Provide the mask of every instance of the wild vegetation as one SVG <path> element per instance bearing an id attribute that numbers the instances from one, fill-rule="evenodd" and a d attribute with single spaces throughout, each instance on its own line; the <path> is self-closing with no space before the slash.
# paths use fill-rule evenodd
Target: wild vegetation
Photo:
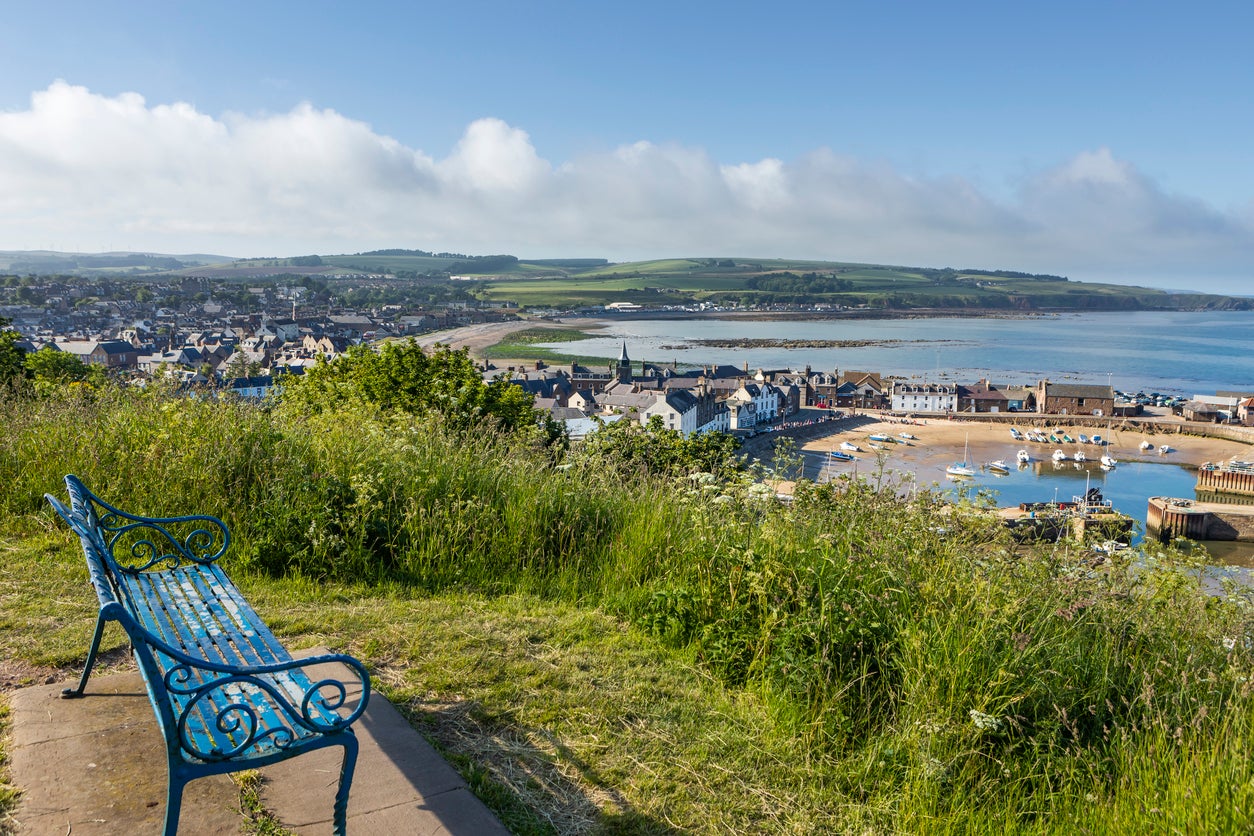
<path id="1" fill-rule="evenodd" d="M 738 461 L 730 444 L 619 424 L 591 444 L 568 449 L 545 427 L 525 419 L 509 395 L 477 390 L 462 351 L 419 358 L 403 346 L 315 373 L 279 400 L 261 405 L 185 397 L 158 384 L 140 392 L 107 385 L 7 388 L 0 399 L 0 535 L 7 566 L 0 592 L 0 654 L 32 664 L 73 665 L 85 652 L 95 606 L 73 540 L 55 523 L 42 498 L 73 471 L 101 494 L 153 514 L 199 511 L 222 516 L 237 538 L 227 567 L 274 628 L 294 646 L 325 642 L 365 658 L 386 695 L 429 735 L 515 832 L 1235 832 L 1254 828 L 1253 610 L 1248 590 L 1208 597 L 1199 586 L 1194 556 L 1159 550 L 1098 563 L 1087 549 L 1063 545 L 1024 551 L 974 507 L 950 507 L 929 491 L 882 481 L 797 482 L 791 502 L 776 498 L 776 480 L 792 476 L 788 449 L 778 451 L 775 473 Z"/>

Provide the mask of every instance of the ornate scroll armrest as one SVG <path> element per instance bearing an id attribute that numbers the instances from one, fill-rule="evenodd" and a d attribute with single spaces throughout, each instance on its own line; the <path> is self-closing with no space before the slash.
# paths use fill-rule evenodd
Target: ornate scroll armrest
<path id="1" fill-rule="evenodd" d="M 328 655 L 239 669 L 194 660 L 182 661 L 165 673 L 162 684 L 168 693 L 182 698 L 183 706 L 177 718 L 181 748 L 200 760 L 213 761 L 229 759 L 267 741 L 277 749 L 287 749 L 301 738 L 342 732 L 360 717 L 367 706 L 370 693 L 369 675 L 362 664 L 353 657 L 341 654 Z M 356 705 L 346 715 L 351 677 L 346 681 L 329 677 L 314 680 L 298 695 L 276 683 L 268 674 L 297 670 L 330 662 L 339 662 L 347 666 L 360 684 L 361 693 Z M 191 733 L 188 720 L 194 715 L 211 724 L 220 734 L 231 736 L 230 748 L 209 745 L 208 741 Z M 259 701 L 281 716 L 282 722 L 269 721 Z"/>

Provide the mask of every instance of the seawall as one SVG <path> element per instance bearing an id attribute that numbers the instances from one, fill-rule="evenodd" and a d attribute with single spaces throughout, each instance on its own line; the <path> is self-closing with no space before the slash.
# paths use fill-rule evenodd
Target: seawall
<path id="1" fill-rule="evenodd" d="M 1180 536 L 1195 540 L 1220 540 L 1254 542 L 1254 505 L 1236 505 L 1195 501 L 1165 497 L 1151 497 L 1148 503 L 1146 522 L 1146 532 L 1165 542 Z"/>

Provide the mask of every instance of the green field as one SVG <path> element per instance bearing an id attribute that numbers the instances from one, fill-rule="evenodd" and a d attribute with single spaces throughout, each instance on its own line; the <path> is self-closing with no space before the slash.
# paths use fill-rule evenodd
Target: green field
<path id="1" fill-rule="evenodd" d="M 173 275 L 205 275 L 226 280 L 250 280 L 292 272 L 321 275 L 348 271 L 384 274 L 402 282 L 416 279 L 441 281 L 446 274 L 472 277 L 457 287 L 486 302 L 514 302 L 524 307 L 547 308 L 595 307 L 624 301 L 650 308 L 706 303 L 729 307 L 826 305 L 838 308 L 884 310 L 1054 311 L 1250 309 L 1254 304 L 1249 298 L 1167 292 L 1151 288 L 1075 281 L 1065 277 L 993 270 L 916 267 L 833 261 L 728 257 L 673 258 L 609 264 L 597 259 L 540 259 L 533 261 L 507 256 L 437 257 L 400 250 L 395 254 L 300 256 L 240 260 L 174 270 Z M 171 273 L 151 272 L 146 277 L 156 280 Z"/>
<path id="2" fill-rule="evenodd" d="M 731 305 L 778 304 L 818 304 L 898 310 L 921 309 L 1062 310 L 1115 310 L 1249 307 L 1249 301 L 1203 294 L 1174 294 L 1150 288 L 1072 281 L 1062 277 L 1032 276 L 1011 272 L 963 271 L 832 262 L 755 259 L 668 259 L 607 265 L 557 276 L 497 275 L 475 285 L 474 294 L 483 300 L 512 301 L 525 306 L 575 307 L 627 302 L 649 307 L 707 302 Z"/>

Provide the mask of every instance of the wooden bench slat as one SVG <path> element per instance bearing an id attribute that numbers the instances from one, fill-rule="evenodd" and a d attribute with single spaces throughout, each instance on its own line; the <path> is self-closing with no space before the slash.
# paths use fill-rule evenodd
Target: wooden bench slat
<path id="1" fill-rule="evenodd" d="M 182 609 L 175 601 L 167 587 L 175 579 L 170 572 L 125 575 L 121 580 L 138 603 L 135 614 L 147 628 L 166 643 L 212 662 L 222 664 L 231 664 L 212 643 L 198 641 L 187 627 Z M 208 704 L 199 709 L 188 712 L 189 696 L 172 693 L 168 697 L 176 707 L 176 714 L 185 717 L 187 733 L 201 751 L 230 750 L 235 744 L 228 735 L 224 740 L 218 734 L 212 718 L 220 715 L 230 705 L 226 694 L 216 690 L 208 695 Z M 189 670 L 188 687 L 197 687 L 206 681 L 205 671 Z M 157 651 L 154 655 L 163 673 L 176 666 L 177 662 Z"/>
<path id="2" fill-rule="evenodd" d="M 240 647 L 212 614 L 198 594 L 188 594 L 189 588 L 195 593 L 194 579 L 201 574 L 200 567 L 188 567 L 160 573 L 149 572 L 129 585 L 136 589 L 147 589 L 153 595 L 140 595 L 146 601 L 158 600 L 165 617 L 158 618 L 156 609 L 146 608 L 150 616 L 158 620 L 158 630 L 168 627 L 166 640 L 171 644 L 219 664 L 236 666 L 250 662 L 238 653 Z M 191 695 L 172 694 L 170 698 L 180 706 L 180 714 L 186 715 L 188 733 L 205 749 L 230 750 L 247 738 L 248 729 L 241 729 L 234 734 L 224 733 L 216 725 L 218 719 L 235 699 L 258 711 L 257 724 L 264 729 L 287 729 L 296 740 L 311 734 L 306 730 L 295 726 L 263 696 L 259 699 L 260 688 L 239 682 L 212 691 L 188 711 L 193 702 Z M 267 738 L 257 744 L 258 751 L 264 752 L 274 748 Z M 210 680 L 198 675 L 191 680 L 196 686 Z M 168 671 L 174 664 L 163 664 L 163 669 Z M 276 686 L 290 695 L 291 691 L 286 687 Z M 275 677 L 261 676 L 271 681 Z"/>
<path id="3" fill-rule="evenodd" d="M 226 579 L 217 566 L 195 574 L 191 581 L 206 588 L 203 598 L 206 605 L 214 614 L 220 624 L 228 621 L 239 626 L 238 632 L 233 634 L 234 648 L 246 663 L 257 665 L 290 660 L 290 655 L 242 597 L 237 588 Z M 294 705 L 299 705 L 313 682 L 303 671 L 293 670 L 282 674 L 266 675 L 267 680 L 285 693 Z M 320 716 L 330 721 L 331 713 L 317 706 L 311 706 Z"/>
<path id="4" fill-rule="evenodd" d="M 216 566 L 189 575 L 188 580 L 199 588 L 203 587 L 203 596 L 194 598 L 198 606 L 203 603 L 219 625 L 232 624 L 232 630 L 229 635 L 232 649 L 244 664 L 260 665 L 291 660 L 291 656 L 268 628 L 260 620 L 238 591 L 225 577 Z M 267 675 L 267 680 L 284 691 L 295 704 L 299 704 L 312 682 L 302 671 L 294 670 L 283 674 Z M 221 651 L 222 645 L 214 643 Z"/>

